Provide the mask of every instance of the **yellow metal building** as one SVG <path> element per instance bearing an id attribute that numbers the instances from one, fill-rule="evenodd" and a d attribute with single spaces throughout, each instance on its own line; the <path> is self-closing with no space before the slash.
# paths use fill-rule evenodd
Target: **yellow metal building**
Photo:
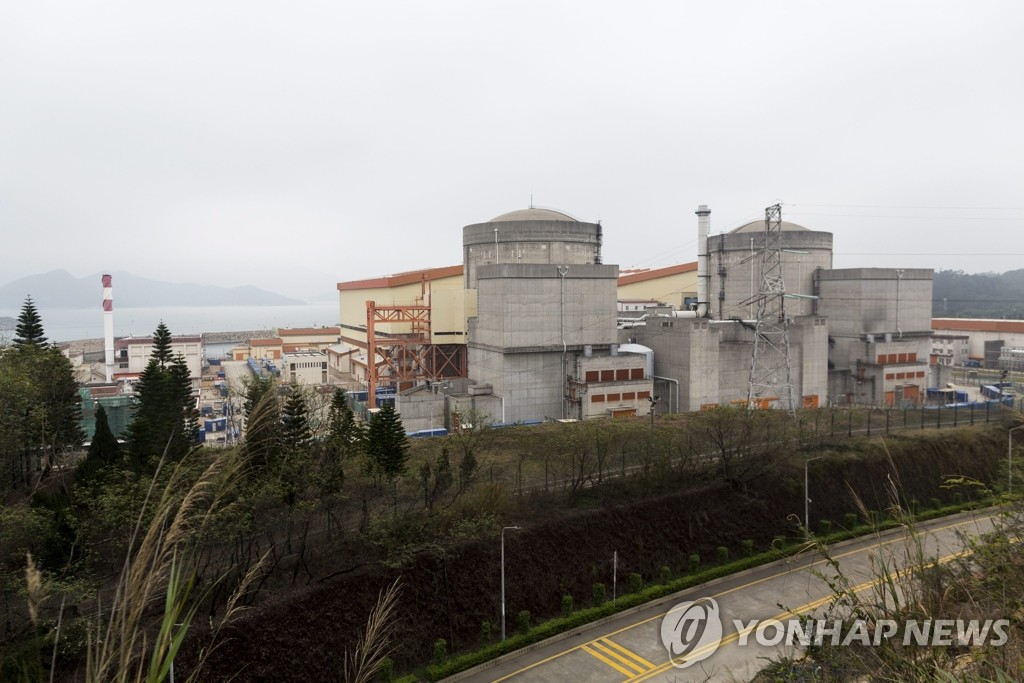
<path id="1" fill-rule="evenodd" d="M 684 299 L 696 296 L 697 286 L 697 262 L 692 262 L 654 269 L 634 270 L 622 270 L 618 279 L 618 300 L 654 301 L 675 306 L 681 309 L 685 308 Z"/>

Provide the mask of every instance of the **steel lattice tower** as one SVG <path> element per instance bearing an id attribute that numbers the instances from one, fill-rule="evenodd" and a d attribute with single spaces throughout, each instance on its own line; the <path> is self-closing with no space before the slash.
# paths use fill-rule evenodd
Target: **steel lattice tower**
<path id="1" fill-rule="evenodd" d="M 757 304 L 757 315 L 748 390 L 748 408 L 766 407 L 776 398 L 779 407 L 792 412 L 795 408 L 793 400 L 788 325 L 785 309 L 785 288 L 782 266 L 781 205 L 777 204 L 765 209 L 765 240 L 760 256 L 761 273 L 759 293 L 753 299 Z"/>

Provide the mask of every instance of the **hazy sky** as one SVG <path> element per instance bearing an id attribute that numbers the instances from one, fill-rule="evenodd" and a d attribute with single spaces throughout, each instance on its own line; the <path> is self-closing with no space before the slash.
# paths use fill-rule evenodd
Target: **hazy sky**
<path id="1" fill-rule="evenodd" d="M 121 269 L 161 279 L 227 285 L 252 284 L 290 295 L 330 294 L 336 282 L 461 261 L 461 228 L 530 204 L 562 210 L 605 227 L 604 261 L 625 267 L 666 265 L 696 259 L 695 207 L 710 204 L 713 234 L 762 217 L 766 206 L 782 201 L 784 219 L 835 233 L 836 265 L 955 268 L 976 272 L 1024 268 L 1024 4 L 1018 2 L 763 2 L 444 1 L 422 2 L 57 2 L 7 0 L 0 8 L 0 283 L 60 267 L 77 276 Z"/>

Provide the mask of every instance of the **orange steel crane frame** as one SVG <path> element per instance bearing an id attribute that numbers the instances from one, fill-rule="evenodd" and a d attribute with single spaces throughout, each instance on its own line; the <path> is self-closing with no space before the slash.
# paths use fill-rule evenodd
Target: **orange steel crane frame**
<path id="1" fill-rule="evenodd" d="M 464 378 L 467 374 L 465 346 L 460 344 L 435 345 L 430 342 L 430 306 L 425 304 L 381 306 L 374 301 L 366 301 L 367 319 L 367 408 L 376 408 L 375 390 L 379 384 L 395 384 L 412 381 Z M 379 337 L 375 327 L 380 323 L 408 323 L 411 329 L 410 333 L 383 335 Z M 424 298 L 426 298 L 426 285 L 424 281 Z"/>

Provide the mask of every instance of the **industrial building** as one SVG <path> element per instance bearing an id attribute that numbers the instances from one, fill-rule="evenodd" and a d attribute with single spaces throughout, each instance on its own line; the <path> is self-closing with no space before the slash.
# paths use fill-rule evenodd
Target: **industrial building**
<path id="1" fill-rule="evenodd" d="M 153 337 L 128 337 L 118 339 L 114 342 L 116 369 L 113 374 L 114 381 L 130 383 L 134 382 L 145 369 L 150 360 L 154 350 Z M 181 356 L 188 368 L 193 384 L 193 388 L 197 390 L 202 372 L 202 337 L 198 335 L 172 335 L 170 351 L 172 356 Z"/>
<path id="2" fill-rule="evenodd" d="M 932 346 L 930 357 L 930 365 L 935 365 L 949 367 L 963 367 L 970 359 L 969 349 L 970 337 L 966 335 L 957 335 L 937 334 L 933 332 L 931 340 Z"/>
<path id="3" fill-rule="evenodd" d="M 829 395 L 835 402 L 871 405 L 899 405 L 916 404 L 925 398 L 930 381 L 929 368 L 931 332 L 932 269 L 855 268 L 817 271 L 815 275 L 817 310 L 827 317 L 829 341 Z"/>
<path id="4" fill-rule="evenodd" d="M 527 208 L 463 227 L 463 265 L 338 284 L 342 318 L 342 342 L 329 350 L 330 366 L 346 367 L 366 385 L 398 389 L 396 403 L 408 430 L 431 429 L 472 412 L 498 424 L 645 414 L 651 410 L 690 411 L 728 404 L 791 408 L 836 404 L 907 405 L 921 401 L 929 382 L 931 270 L 923 269 L 832 268 L 833 235 L 781 220 L 781 211 L 723 234 L 710 235 L 710 209 L 697 209 L 698 262 L 624 273 L 602 262 L 603 227 L 550 209 Z M 430 360 L 443 342 L 454 342 L 443 357 L 457 360 L 446 364 Z"/>
<path id="5" fill-rule="evenodd" d="M 764 407 L 815 407 L 826 403 L 900 405 L 921 400 L 928 385 L 929 320 L 932 270 L 832 269 L 833 235 L 777 219 L 775 298 L 779 305 L 774 323 L 785 343 L 754 353 L 765 295 L 766 222 L 749 223 L 724 234 L 708 236 L 709 209 L 698 208 L 698 309 L 647 317 L 643 325 L 621 331 L 626 339 L 653 349 L 658 392 L 669 397 L 671 410 L 696 410 L 719 404 L 756 405 Z M 755 392 L 752 366 L 770 369 L 776 391 Z"/>
<path id="6" fill-rule="evenodd" d="M 463 233 L 465 287 L 476 302 L 476 315 L 468 321 L 469 378 L 476 385 L 489 386 L 501 403 L 501 414 L 490 416 L 504 423 L 548 419 L 576 419 L 609 414 L 647 414 L 652 378 L 646 377 L 644 357 L 617 353 L 616 310 L 618 267 L 601 263 L 602 225 L 583 222 L 557 211 L 531 208 L 504 214 L 484 223 L 465 226 Z"/>
<path id="7" fill-rule="evenodd" d="M 323 385 L 328 384 L 328 363 L 326 353 L 321 351 L 294 351 L 285 354 L 281 360 L 281 373 L 284 380 L 292 384 L 315 385 Z"/>
<path id="8" fill-rule="evenodd" d="M 967 360 L 977 361 L 982 367 L 993 369 L 1006 369 L 1004 365 L 1013 364 L 1013 358 L 1018 356 L 1011 351 L 1024 348 L 1024 320 L 984 319 L 934 318 L 930 323 L 934 338 L 941 338 L 951 336 L 964 336 L 968 337 Z"/>

